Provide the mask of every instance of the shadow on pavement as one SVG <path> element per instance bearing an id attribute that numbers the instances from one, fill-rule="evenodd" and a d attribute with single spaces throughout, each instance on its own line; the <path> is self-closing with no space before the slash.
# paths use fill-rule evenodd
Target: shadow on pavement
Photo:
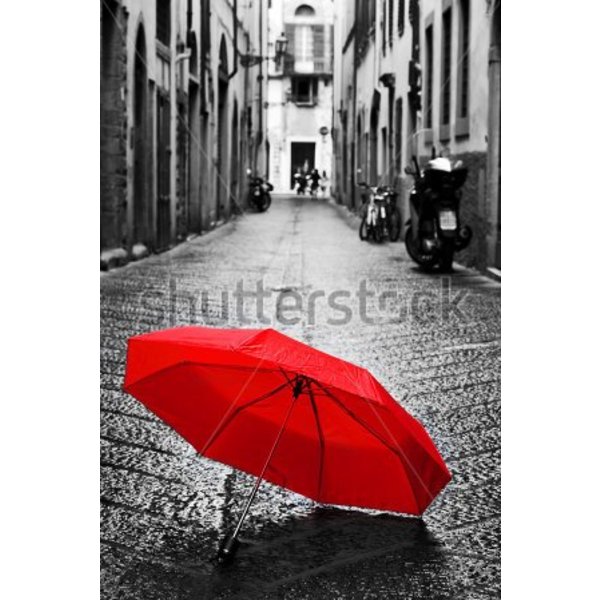
<path id="1" fill-rule="evenodd" d="M 421 519 L 383 515 L 372 516 L 358 511 L 348 511 L 331 508 L 316 508 L 303 518 L 293 518 L 278 524 L 267 524 L 250 538 L 242 538 L 242 545 L 233 564 L 225 567 L 215 565 L 203 591 L 213 598 L 317 597 L 336 597 L 323 593 L 323 579 L 334 593 L 348 593 L 349 572 L 361 573 L 359 579 L 350 584 L 355 592 L 359 586 L 367 590 L 377 582 L 373 572 L 374 564 L 379 578 L 383 574 L 380 567 L 386 563 L 396 571 L 401 570 L 405 561 L 429 560 L 433 555 L 440 556 L 440 546 Z"/>
<path id="2" fill-rule="evenodd" d="M 197 530 L 165 540 L 166 544 L 149 554 L 124 555 L 113 547 L 111 561 L 121 562 L 121 577 L 111 585 L 103 585 L 105 596 L 124 598 L 196 599 L 313 598 L 344 598 L 389 597 L 390 586 L 402 593 L 412 593 L 417 585 L 424 598 L 434 594 L 439 581 L 429 573 L 446 573 L 444 550 L 421 519 L 388 515 L 372 515 L 332 508 L 316 508 L 305 516 L 290 518 L 282 522 L 263 523 L 261 527 L 249 527 L 232 565 L 220 566 L 213 560 L 218 543 L 212 530 L 208 536 Z M 423 589 L 423 572 L 430 574 L 431 582 Z"/>

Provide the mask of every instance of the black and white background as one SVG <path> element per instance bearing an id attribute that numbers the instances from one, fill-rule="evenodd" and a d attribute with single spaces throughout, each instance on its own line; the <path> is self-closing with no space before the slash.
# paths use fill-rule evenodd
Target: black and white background
<path id="1" fill-rule="evenodd" d="M 176 511 L 189 488 L 197 491 L 202 461 L 191 458 L 173 437 L 152 432 L 155 424 L 124 414 L 109 417 L 104 404 L 113 392 L 124 356 L 110 350 L 143 319 L 148 326 L 188 317 L 182 302 L 169 317 L 146 301 L 142 314 L 127 304 L 126 289 L 152 281 L 160 288 L 174 269 L 184 289 L 196 275 L 189 263 L 212 252 L 220 260 L 206 264 L 201 276 L 220 282 L 228 278 L 227 257 L 244 250 L 231 243 L 235 235 L 255 237 L 250 218 L 228 237 L 226 227 L 210 239 L 139 264 L 130 278 L 116 271 L 98 282 L 98 25 L 96 5 L 34 3 L 6 7 L 3 52 L 4 271 L 3 304 L 5 317 L 2 457 L 5 566 L 1 586 L 6 597 L 88 597 L 100 593 L 99 558 L 108 519 L 98 520 L 99 498 L 121 488 L 101 464 L 98 440 L 108 421 L 116 432 L 129 425 L 150 434 L 148 443 L 177 444 L 177 460 L 190 465 L 173 484 L 180 494 L 164 503 L 161 493 L 138 472 L 138 496 L 121 495 L 134 517 L 110 501 L 99 507 L 122 527 L 139 527 L 123 534 L 121 553 L 113 550 L 102 569 L 123 578 L 103 579 L 105 597 L 228 597 L 231 579 L 211 579 L 216 594 L 204 593 L 201 531 Z M 409 597 L 489 597 L 497 594 L 499 558 L 504 597 L 587 597 L 595 594 L 593 541 L 597 534 L 594 489 L 596 316 L 594 163 L 598 125 L 593 78 L 594 11 L 584 2 L 542 7 L 506 6 L 503 78 L 503 193 L 504 249 L 502 409 L 502 555 L 489 539 L 498 539 L 481 514 L 480 534 L 469 537 L 461 526 L 481 507 L 495 506 L 494 492 L 469 476 L 487 470 L 465 471 L 463 503 L 451 503 L 450 488 L 423 533 L 402 525 L 322 514 L 322 522 L 347 536 L 349 547 L 364 545 L 367 565 L 349 569 L 361 597 L 391 597 L 403 589 Z M 297 550 L 311 560 L 301 564 L 255 547 L 235 584 L 259 587 L 282 583 L 307 568 L 318 569 L 324 562 L 317 544 L 303 543 L 315 534 L 300 502 L 278 495 L 281 508 L 288 501 L 286 520 L 267 510 L 265 532 L 272 541 L 299 532 Z M 343 329 L 325 328 L 311 342 L 356 360 L 381 364 L 381 379 L 396 391 L 405 386 L 428 392 L 426 356 L 397 357 L 407 379 L 396 382 L 383 366 L 397 337 L 419 336 L 421 323 L 407 321 L 377 333 L 361 322 L 352 333 L 353 345 L 345 344 Z M 303 280 L 288 257 L 305 248 L 309 283 L 329 290 L 339 285 L 318 268 L 312 237 L 331 220 L 327 231 L 341 240 L 331 252 L 340 260 L 354 236 L 323 204 L 318 206 L 308 228 L 302 229 L 303 207 L 292 203 L 291 212 L 274 209 L 269 217 L 280 230 L 297 227 L 296 239 L 277 258 L 274 272 L 284 284 Z M 494 289 L 457 275 L 468 288 L 467 318 L 485 328 L 492 307 L 492 336 L 498 335 Z M 445 457 L 450 458 L 467 434 L 456 422 L 461 412 L 428 413 Z M 340 578 L 335 569 L 316 574 L 323 597 L 342 597 L 348 591 L 325 586 L 348 583 L 348 568 Z M 484 414 L 472 427 L 473 445 L 484 450 L 494 428 Z M 492 365 L 480 357 L 494 347 L 463 349 L 481 372 L 497 374 L 497 354 Z M 331 270 L 350 289 L 365 257 L 359 257 L 348 274 L 332 265 Z M 407 286 L 415 278 L 398 264 L 382 279 L 404 273 Z M 403 544 L 388 544 L 392 535 L 417 549 L 411 561 Z M 408 409 L 427 414 L 416 393 Z M 156 503 L 147 510 L 134 503 L 152 498 Z M 442 343 L 464 334 L 460 324 Z M 158 547 L 166 551 L 158 563 L 151 563 Z M 99 378 L 97 344 L 100 337 L 102 370 Z M 173 465 L 166 460 L 164 478 L 171 478 Z M 196 514 L 210 515 L 211 507 L 203 504 Z M 121 592 L 109 587 L 120 580 Z M 458 376 L 442 371 L 441 379 Z"/>

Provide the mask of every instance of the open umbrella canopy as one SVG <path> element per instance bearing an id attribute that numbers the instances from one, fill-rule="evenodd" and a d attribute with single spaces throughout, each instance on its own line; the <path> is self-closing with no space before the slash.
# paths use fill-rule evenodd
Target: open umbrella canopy
<path id="1" fill-rule="evenodd" d="M 127 363 L 124 388 L 181 435 L 202 455 L 234 467 L 323 503 L 385 510 L 420 515 L 452 477 L 429 436 L 420 423 L 405 411 L 367 370 L 313 348 L 272 329 L 259 330 L 182 327 L 131 337 L 128 343 Z"/>

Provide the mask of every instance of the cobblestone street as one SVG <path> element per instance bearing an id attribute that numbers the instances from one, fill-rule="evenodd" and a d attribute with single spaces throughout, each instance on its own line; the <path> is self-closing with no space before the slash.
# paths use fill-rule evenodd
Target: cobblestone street
<path id="1" fill-rule="evenodd" d="M 476 272 L 458 267 L 452 275 L 425 274 L 410 261 L 402 243 L 361 243 L 352 221 L 324 199 L 277 196 L 266 214 L 248 212 L 212 232 L 185 242 L 170 251 L 101 275 L 101 566 L 102 598 L 127 599 L 324 598 L 442 598 L 479 599 L 500 597 L 500 285 Z M 232 566 L 222 568 L 212 561 L 220 539 L 238 515 L 254 479 L 198 456 L 189 445 L 138 402 L 121 391 L 128 336 L 161 328 L 189 324 L 235 327 L 273 327 L 308 344 L 369 369 L 393 395 L 428 430 L 454 477 L 421 519 L 318 506 L 303 497 L 263 483 L 242 532 L 242 545 Z"/>

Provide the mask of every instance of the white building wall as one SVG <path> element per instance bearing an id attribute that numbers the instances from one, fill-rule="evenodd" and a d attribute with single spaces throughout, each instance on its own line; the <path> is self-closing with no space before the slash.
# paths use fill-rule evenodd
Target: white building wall
<path id="1" fill-rule="evenodd" d="M 222 34 L 226 38 L 229 72 L 233 72 L 235 59 L 234 28 L 237 27 L 237 44 L 238 54 L 266 55 L 267 39 L 267 0 L 237 1 L 237 26 L 234 23 L 234 2 L 230 0 L 210 0 L 210 65 L 212 92 L 207 92 L 207 131 L 203 140 L 196 134 L 190 141 L 189 154 L 202 155 L 202 161 L 193 160 L 194 168 L 202 164 L 200 209 L 202 228 L 211 228 L 216 224 L 218 113 L 217 101 L 219 50 Z M 123 33 L 126 38 L 127 62 L 127 80 L 122 92 L 125 97 L 128 123 L 126 151 L 127 173 L 127 218 L 129 231 L 133 231 L 134 205 L 133 99 L 136 41 L 139 25 L 143 25 L 145 34 L 147 74 L 148 80 L 157 84 L 159 80 L 156 37 L 156 0 L 122 0 L 122 4 L 127 13 L 127 26 Z M 171 67 L 170 88 L 171 121 L 170 140 L 171 153 L 170 160 L 171 239 L 175 242 L 177 218 L 177 195 L 178 159 L 177 155 L 178 91 L 187 102 L 189 75 L 189 60 L 185 59 L 176 64 L 178 41 L 186 49 L 188 0 L 171 0 L 170 63 Z M 227 120 L 230 128 L 234 103 L 237 99 L 240 145 L 259 138 L 259 112 L 263 113 L 263 133 L 266 128 L 266 117 L 264 106 L 266 100 L 267 66 L 263 63 L 264 79 L 260 80 L 258 67 L 243 68 L 238 60 L 237 73 L 228 81 Z M 150 199 L 153 222 L 156 223 L 156 167 L 157 163 L 156 144 L 156 103 L 153 97 L 148 107 L 152 115 L 153 156 L 152 160 L 153 186 Z M 192 19 L 191 28 L 196 34 L 198 53 L 201 48 L 201 8 L 199 0 L 192 3 Z M 266 136 L 261 145 L 253 148 L 255 161 L 259 169 L 264 171 L 266 164 Z M 248 105 L 252 107 L 253 126 L 249 137 L 246 127 L 242 128 L 242 114 Z M 240 178 L 237 202 L 244 204 L 244 179 Z M 263 48 L 260 47 L 260 9 L 262 4 Z M 227 203 L 219 218 L 229 217 L 230 207 Z M 231 139 L 224 154 L 231 158 Z M 228 162 L 225 178 L 229 179 L 230 167 Z M 186 121 L 188 117 L 186 104 L 186 114 L 180 116 Z M 253 157 L 246 155 L 245 159 L 248 164 Z M 261 103 L 260 86 L 264 89 Z M 246 167 L 241 164 L 240 173 Z"/>
<path id="2" fill-rule="evenodd" d="M 429 19 L 433 19 L 433 110 L 431 143 L 422 151 L 426 154 L 433 144 L 439 149 L 445 146 L 452 155 L 476 151 L 483 152 L 487 151 L 488 109 L 488 51 L 490 40 L 490 14 L 488 3 L 483 0 L 470 0 L 469 85 L 469 136 L 459 137 L 455 135 L 456 128 L 458 63 L 460 57 L 459 40 L 459 1 L 421 0 L 421 23 L 422 63 L 425 59 L 424 50 L 425 29 Z M 450 93 L 450 139 L 442 142 L 439 137 L 442 84 L 441 46 L 442 42 L 442 13 L 449 6 L 452 10 L 451 82 Z"/>
<path id="3" fill-rule="evenodd" d="M 313 106 L 298 106 L 291 99 L 291 78 L 282 74 L 282 69 L 277 69 L 274 61 L 269 59 L 269 93 L 267 115 L 267 125 L 270 148 L 270 180 L 276 192 L 291 192 L 291 145 L 295 142 L 315 142 L 315 166 L 321 173 L 325 171 L 328 179 L 332 179 L 333 147 L 331 134 L 333 109 L 333 85 L 331 77 L 318 77 L 317 103 Z M 284 24 L 294 21 L 294 14 L 299 5 L 307 4 L 314 8 L 316 14 L 312 22 L 325 25 L 326 47 L 333 48 L 334 40 L 329 37 L 329 26 L 333 25 L 334 0 L 301 1 L 297 0 L 285 0 L 278 2 L 273 2 L 269 11 L 269 54 L 274 57 L 275 49 L 275 41 L 284 30 Z M 321 128 L 327 128 L 327 135 L 320 134 Z"/>

